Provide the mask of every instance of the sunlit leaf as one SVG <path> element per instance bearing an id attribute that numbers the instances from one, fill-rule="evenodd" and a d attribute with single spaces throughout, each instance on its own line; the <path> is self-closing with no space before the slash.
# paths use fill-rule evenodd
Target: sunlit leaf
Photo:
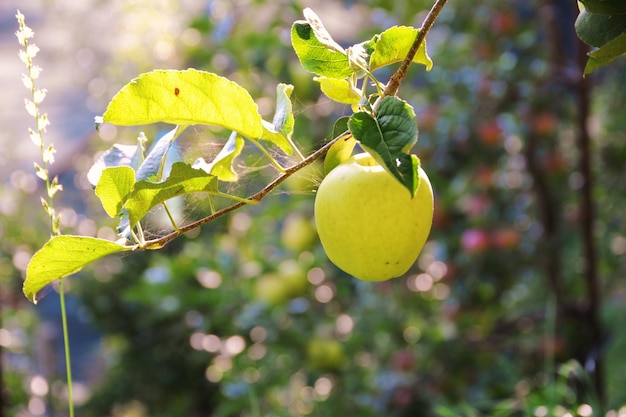
<path id="1" fill-rule="evenodd" d="M 302 65 L 307 71 L 330 78 L 344 79 L 352 75 L 353 71 L 349 64 L 347 54 L 330 49 L 317 39 L 313 30 L 308 22 L 304 21 L 297 21 L 292 25 L 291 36 L 292 45 Z"/>
<path id="2" fill-rule="evenodd" d="M 350 131 L 363 147 L 383 166 L 391 173 L 414 195 L 419 181 L 417 170 L 419 166 L 419 159 L 415 156 L 408 153 L 417 140 L 417 127 L 415 114 L 411 106 L 399 98 L 390 96 L 382 99 L 377 105 L 375 117 L 365 112 L 359 112 L 351 116 L 349 123 Z"/>
<path id="3" fill-rule="evenodd" d="M 234 131 L 221 150 L 209 164 L 203 158 L 199 158 L 194 162 L 193 167 L 195 169 L 200 169 L 215 176 L 222 181 L 233 182 L 238 180 L 238 175 L 234 170 L 232 165 L 235 158 L 241 153 L 245 141 Z"/>
<path id="4" fill-rule="evenodd" d="M 347 79 L 336 79 L 324 77 L 315 77 L 314 80 L 320 83 L 320 87 L 323 93 L 330 98 L 335 101 L 346 104 L 358 104 L 361 99 L 361 91 L 353 86 Z"/>
<path id="5" fill-rule="evenodd" d="M 26 272 L 26 277 L 23 287 L 24 294 L 30 301 L 35 302 L 37 293 L 50 283 L 56 280 L 80 271 L 86 265 L 107 255 L 129 250 L 132 248 L 106 240 L 83 236 L 62 235 L 53 237 L 38 251 L 34 254 L 29 263 Z"/>
<path id="6" fill-rule="evenodd" d="M 107 167 L 103 172 L 95 189 L 95 193 L 99 198 L 106 213 L 111 217 L 115 217 L 119 215 L 126 200 L 132 189 L 135 182 L 135 172 L 131 167 L 125 166 Z"/>
<path id="7" fill-rule="evenodd" d="M 128 197 L 125 207 L 128 213 L 131 228 L 155 206 L 177 196 L 195 192 L 217 192 L 217 177 L 199 169 L 195 169 L 183 162 L 178 162 L 173 164 L 171 172 L 167 179 L 160 182 L 142 181 L 138 181 Z"/>
<path id="8" fill-rule="evenodd" d="M 121 89 L 112 99 L 103 116 L 103 122 L 126 126 L 133 125 L 141 125 L 162 122 L 179 125 L 207 124 L 214 125 L 237 131 L 246 137 L 257 139 L 262 135 L 263 128 L 258 108 L 247 90 L 234 82 L 212 73 L 191 69 L 179 71 L 175 70 L 157 70 L 142 74 Z"/>
<path id="9" fill-rule="evenodd" d="M 370 58 L 369 65 L 371 72 L 378 68 L 402 61 L 407 55 L 419 32 L 416 28 L 404 26 L 394 26 L 375 36 L 371 39 L 367 45 L 368 49 L 373 49 Z M 427 53 L 426 41 L 424 40 L 421 44 L 413 60 L 413 62 L 425 65 L 427 70 L 432 69 L 433 63 Z"/>

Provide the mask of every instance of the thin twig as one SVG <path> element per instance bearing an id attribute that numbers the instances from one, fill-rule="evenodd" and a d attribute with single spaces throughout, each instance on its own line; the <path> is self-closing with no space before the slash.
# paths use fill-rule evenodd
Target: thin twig
<path id="1" fill-rule="evenodd" d="M 409 52 L 398 69 L 391 77 L 383 94 L 385 96 L 392 96 L 396 95 L 402 81 L 406 77 L 409 68 L 416 54 L 430 29 L 439 15 L 447 1 L 448 0 L 437 0 L 430 10 L 423 23 Z"/>

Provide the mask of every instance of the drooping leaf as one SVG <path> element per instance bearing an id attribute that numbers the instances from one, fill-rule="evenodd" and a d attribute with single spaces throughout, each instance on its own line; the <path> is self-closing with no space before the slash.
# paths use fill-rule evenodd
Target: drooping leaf
<path id="1" fill-rule="evenodd" d="M 626 14 L 626 2 L 623 0 L 580 0 L 583 4 L 586 10 L 592 13 L 596 13 L 600 14 L 611 15 Z"/>
<path id="2" fill-rule="evenodd" d="M 315 36 L 318 40 L 321 43 L 330 50 L 339 52 L 343 53 L 346 51 L 340 45 L 336 43 L 330 34 L 324 26 L 320 18 L 312 9 L 307 7 L 303 10 L 303 14 L 307 22 L 310 26 L 313 31 Z"/>
<path id="3" fill-rule="evenodd" d="M 575 29 L 578 36 L 582 41 L 589 45 L 596 47 L 600 47 L 623 33 L 626 33 L 626 14 L 622 15 L 607 15 L 592 13 L 586 10 L 582 10 L 576 20 L 575 25 Z"/>
<path id="4" fill-rule="evenodd" d="M 163 177 L 163 171 L 165 163 L 165 159 L 169 151 L 171 146 L 177 135 L 179 130 L 179 126 L 177 126 L 156 140 L 145 159 L 138 169 L 137 168 L 136 179 L 139 181 L 148 179 L 157 180 Z"/>
<path id="5" fill-rule="evenodd" d="M 297 21 L 292 25 L 291 34 L 292 45 L 302 65 L 307 71 L 330 78 L 344 79 L 352 75 L 353 71 L 349 64 L 347 55 L 346 53 L 330 49 L 316 37 L 314 31 L 309 23 L 305 21 Z"/>
<path id="6" fill-rule="evenodd" d="M 135 172 L 131 167 L 125 166 L 108 167 L 103 171 L 95 190 L 95 193 L 99 198 L 106 213 L 111 217 L 115 217 L 119 215 L 126 200 L 132 189 L 135 182 Z"/>
<path id="7" fill-rule="evenodd" d="M 107 240 L 84 236 L 63 235 L 53 237 L 38 251 L 34 254 L 29 263 L 26 272 L 26 277 L 23 287 L 24 295 L 35 304 L 37 293 L 50 283 L 56 280 L 80 271 L 84 266 L 96 260 L 108 255 L 133 249 Z"/>
<path id="8" fill-rule="evenodd" d="M 260 139 L 267 141 L 276 145 L 287 155 L 293 155 L 293 147 L 290 139 L 293 133 L 293 129 L 295 124 L 292 106 L 290 99 L 290 95 L 293 90 L 293 86 L 286 84 L 279 84 L 277 87 L 277 100 L 275 113 L 272 124 L 262 119 L 263 131 Z"/>
<path id="9" fill-rule="evenodd" d="M 292 155 L 293 149 L 291 144 L 288 138 L 271 123 L 264 120 L 262 122 L 263 127 L 263 131 L 259 139 L 270 142 L 277 146 L 287 155 Z M 251 138 L 253 141 L 255 140 Z"/>
<path id="10" fill-rule="evenodd" d="M 134 187 L 127 200 L 125 207 L 128 213 L 131 228 L 154 207 L 174 197 L 189 193 L 200 192 L 217 192 L 217 177 L 199 169 L 195 169 L 183 162 L 178 162 L 173 164 L 171 172 L 167 179 L 161 182 L 141 181 L 136 182 Z"/>
<path id="11" fill-rule="evenodd" d="M 143 141 L 145 141 L 145 137 L 142 132 L 138 139 L 138 143 L 136 146 L 115 144 L 108 150 L 104 152 L 88 171 L 87 177 L 92 187 L 96 187 L 99 181 L 101 175 L 104 170 L 109 167 L 125 166 L 137 169 L 143 161 Z"/>
<path id="12" fill-rule="evenodd" d="M 626 55 L 626 33 L 623 33 L 607 43 L 600 48 L 591 52 L 588 54 L 589 58 L 583 73 L 588 74 L 600 67 L 607 65 L 616 59 L 625 55 Z"/>
<path id="13" fill-rule="evenodd" d="M 352 134 L 369 153 L 384 167 L 391 173 L 414 195 L 417 188 L 419 179 L 417 171 L 419 160 L 415 156 L 408 153 L 417 140 L 417 125 L 414 111 L 408 103 L 396 97 L 388 96 L 380 100 L 375 109 L 375 117 L 365 112 L 359 112 L 352 115 L 348 124 Z"/>
<path id="14" fill-rule="evenodd" d="M 112 99 L 103 116 L 103 122 L 126 126 L 150 124 L 160 122 L 178 125 L 206 124 L 220 126 L 230 130 L 235 130 L 245 137 L 259 139 L 263 133 L 262 119 L 257 106 L 246 89 L 234 82 L 212 73 L 191 69 L 179 71 L 175 70 L 157 70 L 142 74 L 121 89 Z"/>
<path id="15" fill-rule="evenodd" d="M 294 89 L 293 85 L 281 83 L 277 85 L 277 99 L 275 112 L 272 123 L 276 129 L 282 133 L 285 137 L 290 138 L 293 133 L 295 122 L 293 114 L 293 106 L 290 97 Z"/>
<path id="16" fill-rule="evenodd" d="M 419 29 L 405 26 L 394 26 L 375 36 L 368 43 L 368 49 L 374 50 L 371 54 L 369 64 L 371 72 L 378 68 L 402 61 L 407 55 L 419 32 Z M 426 41 L 424 40 L 421 44 L 413 60 L 413 62 L 425 65 L 427 70 L 432 69 L 433 63 L 427 52 Z"/>
<path id="17" fill-rule="evenodd" d="M 338 102 L 346 104 L 359 104 L 361 97 L 361 91 L 350 83 L 347 79 L 336 79 L 324 77 L 315 77 L 314 80 L 320 83 L 320 87 L 323 93 L 331 99 Z"/>
<path id="18" fill-rule="evenodd" d="M 234 131 L 221 150 L 210 163 L 207 163 L 204 158 L 198 158 L 194 163 L 192 168 L 202 170 L 217 177 L 220 181 L 234 182 L 238 180 L 238 175 L 234 170 L 232 165 L 235 158 L 241 153 L 245 141 Z"/>

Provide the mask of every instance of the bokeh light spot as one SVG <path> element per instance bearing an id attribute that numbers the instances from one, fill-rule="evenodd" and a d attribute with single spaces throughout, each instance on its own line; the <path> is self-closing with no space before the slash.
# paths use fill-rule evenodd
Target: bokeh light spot
<path id="1" fill-rule="evenodd" d="M 209 289 L 213 289 L 217 288 L 221 285 L 222 281 L 222 277 L 220 273 L 216 271 L 204 268 L 200 268 L 197 273 L 196 277 L 199 283 L 204 287 Z"/>

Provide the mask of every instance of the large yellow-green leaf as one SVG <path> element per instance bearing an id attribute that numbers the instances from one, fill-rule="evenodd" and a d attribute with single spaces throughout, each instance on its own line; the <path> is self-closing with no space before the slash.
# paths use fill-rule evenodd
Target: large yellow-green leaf
<path id="1" fill-rule="evenodd" d="M 84 236 L 62 235 L 53 237 L 38 251 L 34 254 L 27 267 L 25 281 L 23 285 L 23 292 L 30 301 L 35 302 L 37 293 L 50 283 L 56 280 L 80 271 L 87 264 L 108 255 L 128 250 L 132 248 L 106 240 Z"/>
<path id="2" fill-rule="evenodd" d="M 187 70 L 157 70 L 142 74 L 123 87 L 112 99 L 103 116 L 103 122 L 126 126 L 133 125 L 141 125 L 162 122 L 179 125 L 207 124 L 220 126 L 237 131 L 244 136 L 257 139 L 263 135 L 263 127 L 258 108 L 247 90 L 234 82 L 210 72 L 189 69 Z"/>

